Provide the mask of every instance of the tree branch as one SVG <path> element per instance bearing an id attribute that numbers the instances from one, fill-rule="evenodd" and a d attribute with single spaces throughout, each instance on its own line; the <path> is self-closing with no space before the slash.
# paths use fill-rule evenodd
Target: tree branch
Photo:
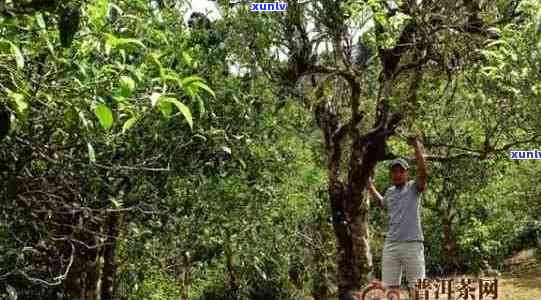
<path id="1" fill-rule="evenodd" d="M 69 262 L 65 270 L 65 272 L 53 278 L 53 281 L 49 281 L 33 277 L 32 277 L 25 272 L 19 269 L 9 272 L 0 276 L 0 279 L 3 279 L 13 275 L 19 274 L 29 281 L 36 283 L 45 285 L 50 286 L 55 286 L 60 285 L 67 276 L 71 268 L 74 261 L 75 252 L 75 248 L 73 244 L 74 243 L 70 243 L 72 249 Z"/>

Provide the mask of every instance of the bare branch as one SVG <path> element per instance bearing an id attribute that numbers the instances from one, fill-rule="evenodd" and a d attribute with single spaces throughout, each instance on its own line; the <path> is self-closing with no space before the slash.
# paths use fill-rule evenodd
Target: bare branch
<path id="1" fill-rule="evenodd" d="M 58 276 L 54 277 L 51 281 L 44 280 L 39 278 L 32 277 L 25 272 L 19 269 L 12 271 L 0 276 L 0 281 L 10 276 L 19 274 L 29 281 L 40 284 L 50 286 L 55 286 L 60 285 L 67 276 L 72 266 L 74 260 L 75 254 L 75 248 L 73 244 L 74 243 L 70 243 L 72 249 L 69 262 L 64 272 Z"/>

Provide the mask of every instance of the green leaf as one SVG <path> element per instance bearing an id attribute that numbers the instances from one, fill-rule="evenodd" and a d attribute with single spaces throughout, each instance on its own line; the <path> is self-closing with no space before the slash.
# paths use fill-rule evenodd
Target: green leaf
<path id="1" fill-rule="evenodd" d="M 91 143 L 89 141 L 87 144 L 89 159 L 89 160 L 91 163 L 95 163 L 96 162 L 96 158 L 95 151 Z"/>
<path id="2" fill-rule="evenodd" d="M 244 162 L 245 161 L 239 158 L 238 160 L 242 168 L 242 169 L 246 169 L 246 163 Z"/>
<path id="3" fill-rule="evenodd" d="M 511 48 L 510 44 L 507 41 L 503 40 L 491 40 L 488 44 L 487 42 L 486 48 L 489 48 L 500 45 L 507 46 L 505 47 Z"/>
<path id="4" fill-rule="evenodd" d="M 183 51 L 181 55 L 182 55 L 182 58 L 185 64 L 189 66 L 192 66 L 192 62 L 193 60 L 189 54 L 187 52 Z"/>
<path id="5" fill-rule="evenodd" d="M 182 86 L 182 84 L 180 78 L 177 73 L 173 70 L 167 68 L 163 68 L 160 72 L 161 79 L 164 84 L 168 81 L 172 81 L 176 84 L 178 84 L 181 88 Z"/>
<path id="6" fill-rule="evenodd" d="M 125 97 L 129 97 L 133 95 L 135 88 L 135 83 L 133 79 L 127 76 L 121 76 L 120 81 L 120 85 L 121 95 Z"/>
<path id="7" fill-rule="evenodd" d="M 111 203 L 113 204 L 113 208 L 116 209 L 120 208 L 122 206 L 120 202 L 113 198 L 110 198 Z"/>
<path id="8" fill-rule="evenodd" d="M 111 111 L 107 106 L 103 104 L 99 104 L 94 108 L 94 112 L 98 119 L 101 125 L 105 130 L 109 130 L 113 124 L 114 118 L 113 120 L 113 115 Z"/>
<path id="9" fill-rule="evenodd" d="M 132 38 L 119 38 L 111 34 L 106 34 L 105 45 L 105 51 L 107 55 L 109 55 L 112 48 L 113 49 L 146 49 L 146 47 L 140 40 Z"/>
<path id="10" fill-rule="evenodd" d="M 196 75 L 192 75 L 182 79 L 181 82 L 182 85 L 188 85 L 193 82 L 196 81 L 204 81 L 204 79 Z"/>
<path id="11" fill-rule="evenodd" d="M 15 57 L 16 63 L 18 69 L 21 70 L 24 68 L 25 62 L 23 55 L 19 47 L 12 42 L 7 40 L 2 40 L 5 42 L 9 44 L 11 54 Z"/>
<path id="12" fill-rule="evenodd" d="M 170 118 L 172 114 L 173 107 L 172 103 L 168 102 L 161 101 L 160 100 L 158 105 L 162 113 L 166 118 Z"/>
<path id="13" fill-rule="evenodd" d="M 216 97 L 215 92 L 205 83 L 204 79 L 196 75 L 192 75 L 182 79 L 180 83 L 185 92 L 191 97 L 195 97 L 196 95 L 196 90 L 200 89 L 204 90 L 214 97 Z"/>
<path id="14" fill-rule="evenodd" d="M 205 142 L 207 141 L 207 138 L 204 136 L 200 134 L 196 134 L 192 137 L 197 138 L 201 139 L 204 143 Z"/>
<path id="15" fill-rule="evenodd" d="M 82 111 L 75 109 L 78 111 L 78 115 L 80 119 L 83 124 L 83 126 L 87 129 L 89 129 L 89 123 L 87 119 Z"/>
<path id="16" fill-rule="evenodd" d="M 20 50 L 16 45 L 12 44 L 12 52 L 16 59 L 18 69 L 23 69 L 25 64 L 24 58 Z"/>
<path id="17" fill-rule="evenodd" d="M 122 15 L 124 13 L 122 9 L 117 5 L 113 3 L 110 3 L 108 8 L 109 14 L 110 14 L 114 13 L 111 11 L 115 10 L 117 15 Z"/>
<path id="18" fill-rule="evenodd" d="M 195 86 L 202 89 L 206 91 L 211 95 L 214 97 L 216 97 L 215 92 L 207 85 L 203 82 L 197 81 L 190 84 L 193 86 Z"/>
<path id="19" fill-rule="evenodd" d="M 9 91 L 8 96 L 12 100 L 15 105 L 15 108 L 17 112 L 20 116 L 24 115 L 28 107 L 28 104 L 25 99 L 24 95 L 14 92 L 10 92 Z"/>
<path id="20" fill-rule="evenodd" d="M 90 23 L 96 28 L 101 28 L 104 26 L 109 7 L 109 1 L 107 0 L 97 0 L 95 1 L 91 1 L 88 6 L 87 9 L 87 15 L 88 13 Z"/>
<path id="21" fill-rule="evenodd" d="M 267 280 L 267 276 L 265 272 L 259 267 L 257 263 L 255 264 L 254 265 L 255 269 L 256 269 L 261 277 L 265 280 Z"/>
<path id="22" fill-rule="evenodd" d="M 162 97 L 159 102 L 163 102 L 170 103 L 176 106 L 178 110 L 182 113 L 189 125 L 192 130 L 193 128 L 193 120 L 192 115 L 190 110 L 187 106 L 176 99 L 175 98 L 167 97 Z"/>
<path id="23" fill-rule="evenodd" d="M 199 95 L 195 95 L 196 100 L 197 100 L 199 112 L 199 117 L 202 117 L 205 112 L 206 112 L 203 100 Z"/>
<path id="24" fill-rule="evenodd" d="M 40 13 L 36 13 L 36 21 L 40 29 L 46 29 L 46 25 L 44 19 L 43 20 L 43 15 Z"/>
<path id="25" fill-rule="evenodd" d="M 156 52 L 153 52 L 149 54 L 150 60 L 152 62 L 161 69 L 163 68 L 161 63 L 160 60 L 161 54 L 160 54 Z"/>
<path id="26" fill-rule="evenodd" d="M 143 42 L 137 39 L 129 38 L 122 38 L 118 40 L 117 48 L 127 48 L 132 47 L 146 49 L 146 47 L 143 43 Z"/>
<path id="27" fill-rule="evenodd" d="M 123 133 L 130 129 L 133 125 L 137 122 L 138 118 L 134 116 L 126 121 L 123 125 L 122 130 Z"/>

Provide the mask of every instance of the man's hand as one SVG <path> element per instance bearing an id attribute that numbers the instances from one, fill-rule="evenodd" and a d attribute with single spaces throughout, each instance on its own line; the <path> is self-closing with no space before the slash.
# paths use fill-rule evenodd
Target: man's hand
<path id="1" fill-rule="evenodd" d="M 412 135 L 407 138 L 407 143 L 412 146 L 417 147 L 420 145 L 419 142 L 417 135 Z"/>
<path id="2" fill-rule="evenodd" d="M 417 188 L 421 193 L 426 189 L 427 181 L 427 173 L 426 162 L 423 153 L 421 143 L 416 135 L 412 135 L 407 139 L 408 144 L 414 147 L 416 160 L 417 164 L 417 177 L 416 182 Z"/>

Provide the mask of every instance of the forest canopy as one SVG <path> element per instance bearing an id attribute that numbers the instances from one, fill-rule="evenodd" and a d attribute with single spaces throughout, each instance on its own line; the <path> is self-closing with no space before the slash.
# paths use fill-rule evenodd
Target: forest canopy
<path id="1" fill-rule="evenodd" d="M 389 224 L 388 212 L 375 205 L 368 191 L 371 183 L 382 193 L 393 185 L 388 163 L 399 156 L 409 163 L 411 180 L 424 173 L 408 138 L 417 138 L 426 164 L 426 187 L 422 192 L 421 214 L 427 277 L 440 277 L 462 274 L 506 274 L 516 254 L 533 249 L 535 261 L 541 260 L 541 161 L 513 159 L 513 151 L 541 151 L 541 2 L 533 0 L 492 1 L 478 0 L 441 1 L 423 0 L 346 0 L 288 1 L 285 11 L 252 12 L 248 1 L 118 0 L 0 0 L 0 299 L 329 299 L 352 300 L 372 279 L 381 279 L 382 253 Z M 541 267 L 538 263 L 535 280 L 541 280 Z"/>

